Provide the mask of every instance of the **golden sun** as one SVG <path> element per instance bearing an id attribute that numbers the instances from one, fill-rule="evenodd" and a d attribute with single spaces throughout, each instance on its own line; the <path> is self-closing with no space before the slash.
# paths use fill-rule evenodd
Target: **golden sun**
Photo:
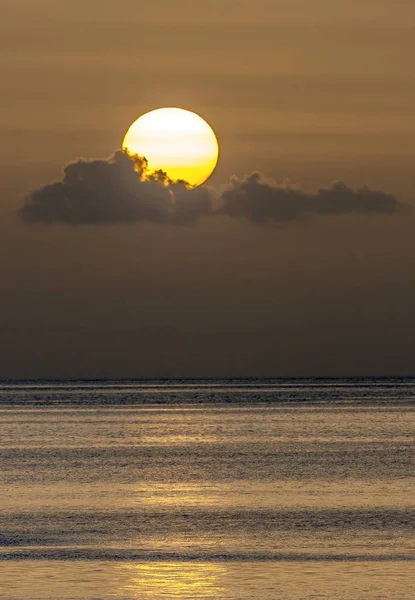
<path id="1" fill-rule="evenodd" d="M 209 124 L 195 113 L 177 108 L 161 108 L 150 112 L 143 115 L 132 124 L 125 135 L 121 148 L 129 155 L 138 155 L 147 159 L 148 163 L 148 170 L 150 174 L 160 170 L 164 171 L 171 180 L 183 180 L 194 187 L 202 185 L 212 174 L 217 164 L 219 155 L 219 148 L 216 136 Z"/>

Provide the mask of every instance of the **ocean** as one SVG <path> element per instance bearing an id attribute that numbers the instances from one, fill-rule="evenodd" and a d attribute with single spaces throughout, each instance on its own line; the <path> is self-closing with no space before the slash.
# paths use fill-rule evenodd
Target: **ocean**
<path id="1" fill-rule="evenodd" d="M 308 599 L 355 600 L 412 600 L 415 596 L 415 402 L 415 379 L 316 379 L 11 382 L 0 383 L 0 598 L 10 600 L 39 599 L 128 599 L 303 600 Z"/>

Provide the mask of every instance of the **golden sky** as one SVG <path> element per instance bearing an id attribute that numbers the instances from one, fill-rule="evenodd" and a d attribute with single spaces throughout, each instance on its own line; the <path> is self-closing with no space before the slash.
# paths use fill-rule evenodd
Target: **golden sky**
<path id="1" fill-rule="evenodd" d="M 196 2 L 188 0 L 155 0 L 147 4 L 133 0 L 121 0 L 116 3 L 89 0 L 66 2 L 62 0 L 0 0 L 2 19 L 0 25 L 0 48 L 1 88 L 0 105 L 1 163 L 11 165 L 40 163 L 58 167 L 77 156 L 108 156 L 119 146 L 121 137 L 133 120 L 145 111 L 161 106 L 178 106 L 198 112 L 212 124 L 221 142 L 222 155 L 216 181 L 225 182 L 230 174 L 257 169 L 276 177 L 290 177 L 312 185 L 327 183 L 327 172 L 337 171 L 336 177 L 348 176 L 352 182 L 382 185 L 391 191 L 406 192 L 404 179 L 412 181 L 408 165 L 415 157 L 415 37 L 414 33 L 415 7 L 413 1 L 309 0 L 211 0 Z"/>
<path id="2" fill-rule="evenodd" d="M 64 164 L 79 158 L 109 157 L 120 145 L 125 131 L 140 114 L 161 106 L 177 106 L 197 112 L 211 124 L 218 136 L 222 156 L 211 183 L 219 187 L 233 175 L 260 171 L 280 182 L 289 177 L 311 191 L 339 179 L 351 186 L 366 184 L 414 204 L 415 170 L 415 3 L 411 0 L 173 0 L 116 0 L 0 0 L 0 197 L 0 277 L 3 284 L 0 299 L 0 377 L 73 377 L 274 375 L 411 374 L 414 365 L 415 243 L 413 215 L 318 217 L 267 227 L 218 217 L 185 228 L 141 223 L 79 227 L 26 225 L 6 214 L 22 206 L 22 195 L 59 177 Z"/>

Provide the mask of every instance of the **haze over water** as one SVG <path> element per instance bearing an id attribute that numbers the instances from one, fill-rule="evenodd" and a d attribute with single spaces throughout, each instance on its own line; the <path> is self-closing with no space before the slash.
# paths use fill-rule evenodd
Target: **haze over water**
<path id="1" fill-rule="evenodd" d="M 368 599 L 409 600 L 414 597 L 415 555 L 414 397 L 415 379 L 285 380 L 278 380 L 2 383 L 0 387 L 0 599 L 10 599 L 194 599 L 243 600 Z"/>

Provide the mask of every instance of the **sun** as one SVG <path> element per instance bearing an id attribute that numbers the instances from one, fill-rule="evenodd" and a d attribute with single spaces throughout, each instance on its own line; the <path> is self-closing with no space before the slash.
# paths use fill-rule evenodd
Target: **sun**
<path id="1" fill-rule="evenodd" d="M 179 108 L 160 108 L 144 114 L 133 123 L 128 130 L 123 140 L 122 149 L 130 155 L 138 155 L 147 159 L 150 173 L 160 170 L 164 171 L 172 181 L 183 180 L 193 187 L 202 185 L 212 174 L 217 164 L 219 155 L 219 147 L 217 139 L 213 130 L 207 122 L 195 113 Z"/>

